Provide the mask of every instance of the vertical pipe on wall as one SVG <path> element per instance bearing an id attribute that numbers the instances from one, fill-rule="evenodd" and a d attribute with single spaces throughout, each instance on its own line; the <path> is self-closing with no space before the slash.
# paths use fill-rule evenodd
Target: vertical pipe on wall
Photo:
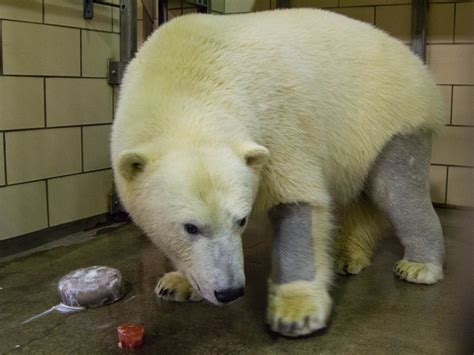
<path id="1" fill-rule="evenodd" d="M 109 71 L 108 80 L 109 84 L 116 85 L 120 84 L 125 67 L 133 58 L 137 50 L 137 0 L 120 0 L 120 61 L 109 61 Z M 109 195 L 109 212 L 111 215 L 115 215 L 124 211 L 124 209 L 120 202 L 115 186 Z"/>
<path id="2" fill-rule="evenodd" d="M 168 0 L 159 0 L 158 3 L 158 26 L 160 26 L 165 23 L 168 19 Z"/>
<path id="3" fill-rule="evenodd" d="M 120 61 L 123 63 L 128 63 L 132 59 L 135 54 L 137 50 L 137 5 L 136 0 L 121 0 L 120 5 Z"/>
<path id="4" fill-rule="evenodd" d="M 159 25 L 160 3 L 162 1 L 158 0 L 154 0 L 153 5 L 153 12 L 154 10 L 153 19 L 153 28 L 154 30 L 158 28 L 160 24 Z M 142 0 L 138 0 L 136 1 L 140 1 Z M 183 0 L 181 0 L 182 3 Z"/>
<path id="5" fill-rule="evenodd" d="M 426 24 L 427 20 L 428 0 L 412 0 L 412 16 L 411 39 L 411 47 L 412 51 L 420 57 L 424 62 L 426 59 Z"/>

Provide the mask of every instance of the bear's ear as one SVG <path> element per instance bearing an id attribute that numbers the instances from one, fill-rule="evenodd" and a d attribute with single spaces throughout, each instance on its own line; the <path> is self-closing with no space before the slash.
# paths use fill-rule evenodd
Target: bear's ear
<path id="1" fill-rule="evenodd" d="M 129 181 L 133 179 L 144 170 L 146 165 L 148 161 L 145 155 L 140 151 L 126 151 L 120 154 L 119 160 L 118 167 L 120 173 L 125 179 Z"/>
<path id="2" fill-rule="evenodd" d="M 247 142 L 242 145 L 240 149 L 241 153 L 246 164 L 250 167 L 256 169 L 261 169 L 266 163 L 270 155 L 269 150 L 263 146 L 257 144 L 252 142 Z"/>

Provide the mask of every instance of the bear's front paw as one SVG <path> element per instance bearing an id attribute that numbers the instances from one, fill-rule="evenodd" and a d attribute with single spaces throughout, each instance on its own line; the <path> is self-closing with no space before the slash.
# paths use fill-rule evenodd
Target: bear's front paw
<path id="1" fill-rule="evenodd" d="M 279 333 L 285 336 L 294 337 L 307 335 L 326 327 L 326 322 L 330 313 L 332 302 L 326 290 L 318 290 L 312 282 L 304 281 L 299 281 L 281 285 L 274 284 L 270 286 L 266 321 L 272 331 Z"/>
<path id="2" fill-rule="evenodd" d="M 164 275 L 159 281 L 155 289 L 155 292 L 158 297 L 170 301 L 181 302 L 196 301 L 200 301 L 204 298 L 193 289 L 191 285 L 185 277 L 179 272 L 169 272 Z"/>
<path id="3" fill-rule="evenodd" d="M 414 283 L 423 284 L 433 284 L 437 282 L 443 278 L 443 272 L 442 267 L 432 263 L 422 263 L 412 262 L 405 260 L 399 260 L 395 265 L 393 269 L 395 275 L 401 279 Z"/>

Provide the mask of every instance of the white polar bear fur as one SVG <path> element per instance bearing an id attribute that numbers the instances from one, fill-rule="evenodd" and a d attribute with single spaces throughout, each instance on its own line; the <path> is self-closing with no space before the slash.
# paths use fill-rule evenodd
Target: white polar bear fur
<path id="1" fill-rule="evenodd" d="M 305 202 L 313 206 L 347 205 L 359 195 L 372 164 L 384 146 L 394 135 L 414 132 L 420 130 L 435 131 L 442 123 L 444 114 L 441 96 L 426 67 L 409 50 L 407 46 L 369 25 L 324 10 L 296 9 L 227 16 L 195 15 L 184 16 L 167 23 L 149 38 L 128 67 L 124 79 L 112 134 L 112 159 L 117 187 L 122 201 L 137 223 L 166 251 L 170 244 L 182 242 L 172 237 L 168 222 L 191 206 L 184 199 L 183 185 L 193 184 L 186 169 L 189 165 L 202 164 L 230 183 L 219 188 L 220 196 L 212 199 L 218 216 L 222 204 L 232 205 L 236 214 L 248 215 L 252 201 L 254 210 L 267 209 L 280 203 Z M 244 171 L 229 157 L 250 142 L 266 147 L 271 154 L 259 173 Z M 120 161 L 126 153 L 137 154 L 144 164 L 152 164 L 157 171 L 170 171 L 166 166 L 178 163 L 183 165 L 158 182 L 154 172 L 145 170 L 139 179 L 129 179 L 121 172 Z M 191 258 L 189 249 L 169 255 L 177 264 L 189 262 Z M 215 194 L 216 187 L 203 178 L 199 187 L 201 195 Z M 158 198 L 173 200 L 168 210 L 156 208 Z M 243 196 L 229 195 L 233 184 Z M 197 203 L 192 213 L 200 213 Z M 225 217 L 214 217 L 223 223 Z"/>

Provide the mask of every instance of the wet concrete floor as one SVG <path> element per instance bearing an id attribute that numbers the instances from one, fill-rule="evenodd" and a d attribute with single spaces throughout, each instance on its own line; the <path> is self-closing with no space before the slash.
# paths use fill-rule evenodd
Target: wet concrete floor
<path id="1" fill-rule="evenodd" d="M 264 312 L 266 301 L 266 280 L 269 268 L 270 232 L 265 220 L 252 224 L 244 237 L 247 283 L 245 297 L 228 306 L 218 307 L 205 303 L 169 303 L 156 298 L 152 290 L 160 276 L 171 267 L 161 254 L 131 223 L 112 230 L 103 230 L 93 238 L 76 244 L 70 243 L 6 261 L 0 261 L 0 353 L 69 354 L 92 354 L 125 353 L 117 347 L 116 327 L 123 322 L 140 322 L 146 327 L 145 347 L 134 353 L 159 354 L 232 354 L 236 353 L 267 354 L 289 353 L 294 354 L 451 354 L 472 353 L 472 348 L 460 348 L 470 330 L 462 321 L 473 315 L 470 300 L 472 296 L 472 229 L 468 225 L 472 219 L 472 212 L 439 209 L 447 241 L 447 258 L 445 280 L 434 286 L 414 285 L 396 279 L 391 272 L 392 265 L 402 256 L 402 250 L 396 238 L 389 237 L 382 242 L 372 265 L 357 276 L 336 277 L 332 293 L 335 303 L 328 330 L 302 339 L 288 339 L 269 332 L 264 325 Z M 130 290 L 122 300 L 112 305 L 71 314 L 52 313 L 23 325 L 20 323 L 58 303 L 56 287 L 58 280 L 71 270 L 92 265 L 106 265 L 120 269 Z"/>

